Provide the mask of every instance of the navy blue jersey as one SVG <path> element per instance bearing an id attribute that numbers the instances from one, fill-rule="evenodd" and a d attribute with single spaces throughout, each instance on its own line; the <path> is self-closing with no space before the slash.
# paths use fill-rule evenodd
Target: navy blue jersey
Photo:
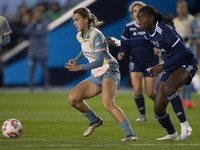
<path id="1" fill-rule="evenodd" d="M 121 53 L 122 52 L 126 51 L 131 50 L 131 60 L 132 62 L 142 64 L 140 65 L 150 66 L 158 64 L 158 56 L 154 55 L 153 49 L 153 45 L 150 43 L 147 45 L 142 46 L 138 47 L 130 48 L 123 49 L 125 48 L 120 48 Z M 126 24 L 126 26 L 121 36 L 122 40 L 133 39 L 137 38 L 142 37 L 144 36 L 146 32 L 141 29 L 140 28 L 136 23 L 136 21 L 132 21 L 132 22 Z"/>
<path id="2" fill-rule="evenodd" d="M 161 52 L 164 62 L 163 66 L 165 71 L 171 71 L 183 65 L 192 65 L 197 63 L 197 58 L 193 51 L 189 48 L 187 47 L 185 43 L 181 37 L 172 26 L 168 25 L 161 21 L 160 21 L 156 23 L 156 25 L 155 32 L 151 35 L 149 31 L 147 31 L 145 36 L 146 40 L 148 40 Z"/>

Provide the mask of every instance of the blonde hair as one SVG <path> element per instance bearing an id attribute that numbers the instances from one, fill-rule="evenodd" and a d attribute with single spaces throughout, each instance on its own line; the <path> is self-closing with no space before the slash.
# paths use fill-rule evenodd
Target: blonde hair
<path id="1" fill-rule="evenodd" d="M 133 12 L 133 8 L 137 5 L 138 5 L 143 7 L 147 5 L 141 1 L 136 1 L 132 3 L 129 7 L 129 11 L 131 14 L 132 16 Z"/>
<path id="2" fill-rule="evenodd" d="M 84 7 L 81 7 L 73 11 L 73 15 L 74 14 L 78 13 L 79 14 L 84 18 L 86 18 L 87 16 L 88 20 L 88 24 L 90 25 L 99 26 L 103 24 L 104 22 L 103 21 L 99 21 L 97 17 L 93 14 L 91 12 L 88 8 Z"/>

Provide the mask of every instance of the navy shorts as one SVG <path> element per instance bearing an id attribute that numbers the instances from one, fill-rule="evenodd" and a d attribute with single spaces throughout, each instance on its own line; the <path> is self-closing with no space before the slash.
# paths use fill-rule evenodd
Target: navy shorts
<path id="1" fill-rule="evenodd" d="M 132 72 L 140 72 L 144 73 L 144 77 L 152 77 L 148 71 L 146 70 L 149 68 L 154 66 L 147 66 L 149 67 L 145 66 L 145 67 L 137 63 L 131 62 L 129 64 L 129 70 L 130 74 Z"/>
<path id="2" fill-rule="evenodd" d="M 197 65 L 183 65 L 179 68 L 182 68 L 189 72 L 190 76 L 190 80 L 185 84 L 187 85 L 191 83 L 192 79 L 195 75 L 197 71 L 198 70 Z M 163 74 L 160 81 L 166 82 L 171 75 L 172 75 L 175 70 L 173 71 L 171 71 L 167 72 L 163 71 Z"/>
<path id="3" fill-rule="evenodd" d="M 88 81 L 100 87 L 102 87 L 102 83 L 105 78 L 110 78 L 117 82 L 118 87 L 119 89 L 120 81 L 120 72 L 116 71 L 106 71 L 106 73 L 99 77 L 97 77 L 95 78 L 91 73 L 91 76 L 86 79 Z"/>

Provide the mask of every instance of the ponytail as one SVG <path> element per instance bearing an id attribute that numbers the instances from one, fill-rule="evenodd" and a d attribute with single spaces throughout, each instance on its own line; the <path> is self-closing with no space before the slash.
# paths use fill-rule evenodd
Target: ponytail
<path id="1" fill-rule="evenodd" d="M 158 21 L 163 21 L 164 23 L 169 25 L 175 28 L 173 20 L 173 18 L 172 14 L 167 14 L 169 15 L 164 16 L 155 9 L 154 7 L 148 5 L 143 7 L 140 9 L 140 12 L 143 12 L 149 15 L 149 16 L 152 15 L 154 16 L 155 23 Z"/>
<path id="2" fill-rule="evenodd" d="M 88 8 L 84 7 L 81 7 L 79 8 L 75 10 L 74 10 L 73 14 L 79 13 L 77 14 L 79 14 L 84 18 L 86 18 L 87 16 L 88 20 L 88 24 L 91 25 L 98 27 L 99 26 L 105 23 L 103 21 L 99 21 L 97 17 L 93 14 L 91 12 Z"/>
<path id="3" fill-rule="evenodd" d="M 164 16 L 158 12 L 157 18 L 155 18 L 155 21 L 163 21 L 164 23 L 169 25 L 175 28 L 173 20 L 173 15 L 172 14 L 168 14 L 165 16 Z"/>
<path id="4" fill-rule="evenodd" d="M 99 21 L 97 17 L 93 14 L 91 12 L 91 17 L 89 18 L 88 23 L 95 26 L 100 26 L 105 23 L 103 21 Z"/>

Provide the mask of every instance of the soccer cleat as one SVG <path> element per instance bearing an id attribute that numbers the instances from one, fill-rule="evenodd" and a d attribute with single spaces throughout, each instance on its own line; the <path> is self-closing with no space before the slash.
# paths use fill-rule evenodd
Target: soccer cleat
<path id="1" fill-rule="evenodd" d="M 134 136 L 128 136 L 125 138 L 120 141 L 137 141 L 138 139 L 136 135 Z"/>
<path id="2" fill-rule="evenodd" d="M 161 138 L 157 138 L 156 140 L 166 141 L 169 140 L 180 140 L 179 134 L 176 132 L 174 134 L 170 134 L 170 136 L 168 133 L 168 135 Z"/>
<path id="3" fill-rule="evenodd" d="M 185 140 L 189 138 L 192 133 L 192 129 L 189 125 L 188 127 L 185 127 L 181 128 L 181 140 Z"/>
<path id="4" fill-rule="evenodd" d="M 89 137 L 87 136 L 91 135 L 95 128 L 96 128 L 103 124 L 103 120 L 99 117 L 99 120 L 98 121 L 94 123 L 90 123 L 89 127 L 84 131 L 83 136 L 85 137 Z"/>
<path id="5" fill-rule="evenodd" d="M 136 118 L 136 122 L 140 122 L 147 121 L 147 118 L 145 117 L 141 117 L 137 119 Z"/>

